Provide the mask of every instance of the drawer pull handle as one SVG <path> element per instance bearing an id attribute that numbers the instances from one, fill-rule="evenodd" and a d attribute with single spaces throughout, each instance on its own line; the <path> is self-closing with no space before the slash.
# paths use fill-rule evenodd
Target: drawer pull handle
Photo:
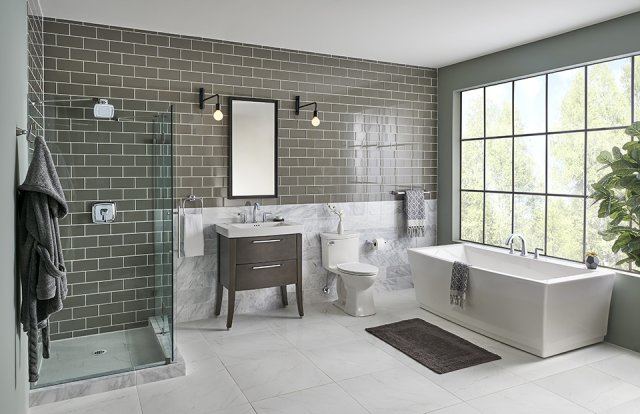
<path id="1" fill-rule="evenodd" d="M 255 240 L 251 242 L 255 244 L 266 243 L 273 243 L 283 241 L 280 239 L 270 239 L 268 240 Z"/>
<path id="2" fill-rule="evenodd" d="M 281 267 L 281 264 L 276 264 L 272 265 L 256 266 L 252 267 L 252 270 L 266 269 L 273 268 Z"/>

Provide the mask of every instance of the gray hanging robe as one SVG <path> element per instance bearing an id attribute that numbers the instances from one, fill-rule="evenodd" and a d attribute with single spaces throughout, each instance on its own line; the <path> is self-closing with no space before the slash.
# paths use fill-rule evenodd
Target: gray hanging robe
<path id="1" fill-rule="evenodd" d="M 38 332 L 42 330 L 42 351 L 44 359 L 49 357 L 49 332 L 48 319 L 50 315 L 62 309 L 67 293 L 67 282 L 59 230 L 58 220 L 66 216 L 68 208 L 58 176 L 50 153 L 43 138 L 36 137 L 34 148 L 33 159 L 28 170 L 24 183 L 18 187 L 19 226 L 18 231 L 18 264 L 22 288 L 21 319 L 24 331 L 28 334 L 29 382 L 38 382 Z"/>

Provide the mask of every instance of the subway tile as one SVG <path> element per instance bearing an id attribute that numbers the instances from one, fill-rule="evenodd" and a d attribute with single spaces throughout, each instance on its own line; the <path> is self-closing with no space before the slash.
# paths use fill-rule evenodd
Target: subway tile
<path id="1" fill-rule="evenodd" d="M 123 115 L 166 110 L 168 102 L 174 102 L 178 187 L 175 194 L 192 192 L 204 196 L 206 206 L 224 206 L 227 181 L 227 118 L 219 125 L 197 108 L 197 88 L 203 85 L 224 96 L 235 95 L 280 99 L 281 172 L 279 204 L 387 200 L 391 199 L 386 189 L 347 184 L 356 172 L 356 159 L 366 153 L 347 148 L 347 143 L 363 139 L 389 140 L 419 137 L 430 145 L 420 150 L 419 158 L 410 151 L 368 152 L 369 169 L 363 173 L 383 177 L 396 172 L 385 160 L 393 158 L 394 165 L 406 165 L 396 179 L 435 188 L 437 145 L 436 72 L 412 67 L 244 45 L 65 22 L 46 22 L 51 29 L 44 40 L 48 51 L 44 87 L 50 91 L 72 95 L 87 94 L 109 98 Z M 75 213 L 63 222 L 63 245 L 69 250 L 71 277 L 77 290 L 72 289 L 71 304 L 79 307 L 105 305 L 111 300 L 128 303 L 110 310 L 112 326 L 78 326 L 77 334 L 132 327 L 144 322 L 154 289 L 146 284 L 156 271 L 151 264 L 153 247 L 150 243 L 153 226 L 148 210 L 154 208 L 149 199 L 154 193 L 146 188 L 154 185 L 149 129 L 137 121 L 123 123 L 84 121 L 82 115 L 66 109 L 52 116 L 71 118 L 48 121 L 48 130 L 69 134 L 59 147 L 57 161 L 73 167 L 60 166 L 60 176 L 75 190 L 66 192 Z M 90 225 L 89 206 L 98 198 L 120 200 L 122 222 L 107 226 Z M 320 129 L 311 128 L 307 117 L 293 115 L 293 97 L 300 93 L 305 101 L 318 101 L 322 122 Z M 124 288 L 107 293 L 80 293 L 97 283 L 105 289 Z M 85 118 L 92 117 L 90 105 L 83 105 Z M 420 168 L 411 168 L 412 162 L 421 164 Z"/>

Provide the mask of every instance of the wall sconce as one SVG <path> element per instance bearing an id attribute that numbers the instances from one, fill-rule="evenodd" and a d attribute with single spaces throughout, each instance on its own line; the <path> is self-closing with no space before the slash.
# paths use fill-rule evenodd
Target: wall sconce
<path id="1" fill-rule="evenodd" d="M 199 108 L 204 111 L 205 106 L 204 102 L 208 100 L 213 98 L 217 98 L 217 102 L 215 105 L 215 110 L 213 113 L 213 118 L 217 121 L 221 121 L 224 116 L 220 108 L 220 96 L 218 93 L 208 97 L 205 97 L 205 92 L 204 88 L 199 88 Z"/>
<path id="2" fill-rule="evenodd" d="M 300 96 L 295 96 L 295 115 L 299 115 L 300 113 L 300 109 L 301 109 L 308 106 L 314 105 L 313 117 L 311 120 L 311 124 L 315 127 L 319 126 L 320 125 L 320 121 L 318 117 L 317 102 L 312 102 L 307 104 L 301 105 L 300 102 Z"/>

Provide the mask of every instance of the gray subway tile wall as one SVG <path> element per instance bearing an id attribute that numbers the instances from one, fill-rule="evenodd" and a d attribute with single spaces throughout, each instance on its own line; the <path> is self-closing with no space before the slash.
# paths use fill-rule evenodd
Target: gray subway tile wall
<path id="1" fill-rule="evenodd" d="M 182 36 L 44 18 L 44 89 L 47 98 L 91 97 L 106 98 L 116 107 L 117 116 L 142 116 L 166 110 L 169 102 L 174 104 L 175 198 L 193 194 L 203 198 L 205 207 L 238 206 L 247 200 L 227 200 L 227 116 L 219 123 L 213 120 L 211 104 L 201 111 L 197 102 L 197 89 L 203 86 L 208 94 L 221 93 L 223 113 L 227 114 L 227 96 L 259 97 L 279 100 L 279 198 L 260 200 L 265 204 L 297 204 L 394 200 L 390 190 L 417 187 L 431 192 L 430 198 L 436 198 L 437 72 L 433 69 Z M 150 124 L 137 122 L 117 123 L 92 119 L 92 103 L 80 103 L 46 108 L 46 130 L 73 212 L 63 224 L 65 256 L 69 265 L 70 295 L 66 305 L 71 312 L 56 317 L 53 328 L 58 338 L 123 329 L 141 324 L 156 304 L 153 297 L 154 284 L 151 247 L 153 240 L 151 175 Z M 118 200 L 122 222 L 107 226 L 91 225 L 87 208 L 91 202 L 106 199 Z M 295 116 L 292 103 L 297 94 L 306 102 L 317 101 L 322 123 L 316 129 L 310 125 L 310 112 Z"/>

